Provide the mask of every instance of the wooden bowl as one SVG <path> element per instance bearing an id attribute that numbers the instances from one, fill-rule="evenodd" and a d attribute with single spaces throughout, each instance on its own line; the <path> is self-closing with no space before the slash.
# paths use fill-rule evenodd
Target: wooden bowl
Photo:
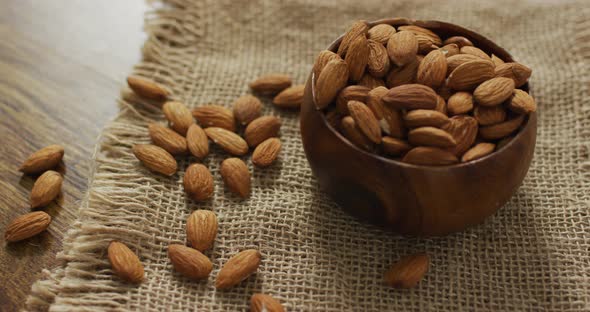
<path id="1" fill-rule="evenodd" d="M 390 159 L 361 150 L 350 143 L 328 123 L 324 113 L 317 110 L 313 98 L 313 72 L 307 82 L 300 118 L 301 134 L 306 155 L 312 170 L 324 191 L 349 213 L 402 234 L 429 236 L 443 235 L 464 229 L 481 222 L 505 204 L 520 186 L 528 170 L 534 151 L 536 135 L 536 113 L 531 114 L 513 139 L 506 145 L 488 156 L 470 162 L 441 167 L 413 165 Z M 471 40 L 474 45 L 507 61 L 514 61 L 509 53 L 486 38 L 474 32 L 450 23 L 435 21 L 418 21 L 400 18 L 374 21 L 370 25 L 385 23 L 395 26 L 412 24 L 430 29 L 444 39 L 451 36 L 464 36 Z M 342 36 L 330 45 L 328 49 L 336 51 Z M 522 88 L 528 91 L 528 84 Z"/>

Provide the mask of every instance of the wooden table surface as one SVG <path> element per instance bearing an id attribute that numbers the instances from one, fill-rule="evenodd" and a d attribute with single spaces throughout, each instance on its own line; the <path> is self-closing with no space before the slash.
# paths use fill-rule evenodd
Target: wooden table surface
<path id="1" fill-rule="evenodd" d="M 146 37 L 142 30 L 143 15 L 148 8 L 143 0 L 112 0 L 102 1 L 68 0 L 35 1 L 29 0 L 0 0 L 0 152 L 0 228 L 2 232 L 13 218 L 31 211 L 29 207 L 29 195 L 34 179 L 17 171 L 20 164 L 33 151 L 50 144 L 62 144 L 65 148 L 66 173 L 62 190 L 63 196 L 44 210 L 54 217 L 48 231 L 36 237 L 18 243 L 6 244 L 2 233 L 0 240 L 0 311 L 16 311 L 23 307 L 33 282 L 41 276 L 41 270 L 55 266 L 55 255 L 61 250 L 62 238 L 76 217 L 78 205 L 86 190 L 90 162 L 97 136 L 106 123 L 117 114 L 116 100 L 127 75 L 140 59 L 141 46 Z"/>

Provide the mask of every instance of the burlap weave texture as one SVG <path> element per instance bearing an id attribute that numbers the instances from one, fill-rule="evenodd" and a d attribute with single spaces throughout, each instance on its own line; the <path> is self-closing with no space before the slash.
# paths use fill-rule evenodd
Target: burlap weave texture
<path id="1" fill-rule="evenodd" d="M 245 311 L 252 292 L 266 292 L 281 300 L 289 311 L 590 311 L 590 98 L 589 94 L 590 8 L 587 1 L 518 1 L 303 1 L 197 1 L 175 0 L 149 14 L 145 23 L 149 37 L 144 47 L 144 59 L 133 72 L 159 81 L 173 90 L 174 98 L 194 107 L 208 102 L 230 106 L 234 99 L 248 92 L 247 83 L 264 72 L 289 72 L 297 83 L 304 83 L 316 54 L 346 29 L 353 20 L 404 17 L 448 21 L 475 30 L 507 49 L 516 59 L 533 68 L 532 92 L 539 105 L 539 126 L 536 153 L 529 173 L 517 194 L 498 213 L 479 226 L 442 238 L 410 238 L 393 235 L 349 217 L 319 191 L 304 155 L 298 129 L 298 114 L 274 109 L 267 99 L 264 113 L 281 116 L 283 149 L 279 163 L 263 170 L 251 167 L 253 187 L 251 198 L 242 202 L 224 189 L 219 173 L 219 163 L 228 155 L 216 148 L 204 162 L 214 174 L 216 184 L 214 200 L 197 204 L 186 198 L 182 186 L 183 171 L 193 158 L 179 161 L 179 173 L 170 178 L 152 174 L 139 164 L 130 151 L 133 144 L 149 142 L 147 123 L 165 121 L 159 109 L 126 97 L 119 102 L 121 114 L 105 128 L 94 165 L 95 171 L 87 199 L 81 206 L 79 219 L 64 241 L 62 265 L 34 285 L 28 304 L 29 310 L 71 311 Z M 173 272 L 166 253 L 169 243 L 185 243 L 185 220 L 193 209 L 211 209 L 217 213 L 220 224 L 214 248 L 207 252 L 215 267 L 208 281 L 193 282 Z M 432 269 L 416 289 L 401 291 L 391 289 L 382 285 L 382 274 L 399 256 L 422 250 L 432 255 Z M 215 291 L 214 276 L 231 255 L 244 248 L 258 248 L 264 257 L 258 273 L 239 286 L 227 291 Z M 137 287 L 121 283 L 111 272 L 105 253 L 109 241 L 119 238 L 137 252 L 145 266 L 146 281 Z"/>

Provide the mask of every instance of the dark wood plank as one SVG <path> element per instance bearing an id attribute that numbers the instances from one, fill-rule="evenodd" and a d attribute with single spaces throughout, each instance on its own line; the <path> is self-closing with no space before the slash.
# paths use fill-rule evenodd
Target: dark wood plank
<path id="1" fill-rule="evenodd" d="M 133 64 L 140 60 L 140 48 L 145 36 L 142 32 L 143 14 L 147 8 L 142 0 L 124 1 L 111 0 L 98 2 L 81 1 L 0 1 L 0 95 L 0 222 L 2 232 L 12 218 L 30 211 L 28 198 L 35 177 L 21 175 L 17 170 L 21 162 L 36 149 L 51 144 L 63 144 L 66 150 L 64 159 L 66 171 L 62 194 L 58 201 L 45 209 L 54 219 L 46 234 L 18 243 L 7 244 L 2 240 L 0 255 L 0 311 L 15 311 L 22 308 L 32 283 L 38 278 L 41 270 L 55 266 L 55 255 L 61 248 L 61 239 L 75 219 L 79 203 L 86 191 L 91 157 L 98 134 L 107 121 L 115 116 L 117 109 L 116 101 L 122 83 Z"/>

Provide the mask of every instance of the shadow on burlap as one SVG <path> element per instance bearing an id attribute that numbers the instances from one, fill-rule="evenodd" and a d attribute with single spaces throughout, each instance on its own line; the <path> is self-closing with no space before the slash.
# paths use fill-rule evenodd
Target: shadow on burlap
<path id="1" fill-rule="evenodd" d="M 251 198 L 241 202 L 224 189 L 219 173 L 219 164 L 227 155 L 217 149 L 204 161 L 216 178 L 215 196 L 211 201 L 197 205 L 185 197 L 181 183 L 185 167 L 194 159 L 179 161 L 179 173 L 170 178 L 151 174 L 132 156 L 131 145 L 149 142 L 147 123 L 164 119 L 158 109 L 126 97 L 119 102 L 121 114 L 105 128 L 94 162 L 95 173 L 87 198 L 80 208 L 79 219 L 65 239 L 60 265 L 35 284 L 27 303 L 30 310 L 117 310 L 163 311 L 172 310 L 246 310 L 252 292 L 266 292 L 280 299 L 289 311 L 540 311 L 590 311 L 590 160 L 590 98 L 589 94 L 590 12 L 587 2 L 511 1 L 434 1 L 430 3 L 419 1 L 197 1 L 175 0 L 149 14 L 145 23 L 149 38 L 144 47 L 144 60 L 134 68 L 134 73 L 155 79 L 173 89 L 174 98 L 192 107 L 209 102 L 228 106 L 239 96 L 248 92 L 247 82 L 262 74 L 272 72 L 290 73 L 297 83 L 304 83 L 316 54 L 346 29 L 353 20 L 403 16 L 419 19 L 436 19 L 456 23 L 484 34 L 512 53 L 516 59 L 533 68 L 532 91 L 539 105 L 539 130 L 535 158 L 523 185 L 507 205 L 482 225 L 446 237 L 429 239 L 399 237 L 357 221 L 342 212 L 320 192 L 305 159 L 299 134 L 297 114 L 275 110 L 267 99 L 264 113 L 282 116 L 281 135 L 283 146 L 280 162 L 268 169 L 253 168 L 253 189 Z M 215 210 L 219 219 L 219 233 L 213 249 L 207 252 L 215 267 L 208 281 L 194 282 L 175 274 L 166 254 L 168 244 L 185 242 L 185 219 L 196 208 Z M 432 256 L 431 271 L 416 289 L 396 290 L 381 285 L 382 274 L 400 255 L 423 250 Z M 232 255 L 244 248 L 258 248 L 264 257 L 257 274 L 230 291 L 216 291 L 213 285 L 219 268 Z M 118 238 L 138 253 L 145 266 L 146 281 L 137 287 L 121 283 L 111 272 L 105 253 L 109 241 Z"/>

